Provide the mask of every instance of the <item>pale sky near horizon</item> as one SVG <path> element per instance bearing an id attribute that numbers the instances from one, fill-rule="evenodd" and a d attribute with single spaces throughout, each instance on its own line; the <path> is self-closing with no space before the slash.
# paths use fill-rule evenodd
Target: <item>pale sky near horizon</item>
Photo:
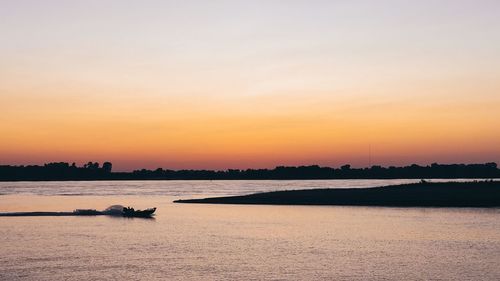
<path id="1" fill-rule="evenodd" d="M 450 163 L 500 162 L 500 1 L 33 1 L 0 1 L 0 164 L 38 164 L 54 161 L 85 163 L 89 161 L 111 161 L 118 170 L 142 168 L 205 168 L 216 169 L 318 164 L 332 166 L 350 163 L 355 166 L 368 166 L 368 146 L 372 151 L 372 164 L 391 165 Z"/>

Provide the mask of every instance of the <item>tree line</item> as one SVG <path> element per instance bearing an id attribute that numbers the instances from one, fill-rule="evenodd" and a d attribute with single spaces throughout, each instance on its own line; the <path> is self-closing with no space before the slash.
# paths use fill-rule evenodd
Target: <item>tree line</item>
<path id="1" fill-rule="evenodd" d="M 349 165 L 345 165 L 338 168 L 322 167 L 317 165 L 303 166 L 279 166 L 272 169 L 230 169 L 222 171 L 206 170 L 173 170 L 160 168 L 153 170 L 143 169 L 130 172 L 112 172 L 112 163 L 106 162 L 101 165 L 96 162 L 89 162 L 81 167 L 77 167 L 74 163 L 56 162 L 58 163 L 48 163 L 42 166 L 36 165 L 19 166 L 5 165 L 0 165 L 0 181 L 40 180 L 257 180 L 276 179 L 280 180 L 291 179 L 396 179 L 400 178 L 411 179 L 446 178 L 450 179 L 457 178 L 500 178 L 500 171 L 495 163 L 473 164 L 433 164 L 425 166 L 414 164 L 402 167 L 391 167 L 374 166 L 366 168 L 354 168 Z"/>

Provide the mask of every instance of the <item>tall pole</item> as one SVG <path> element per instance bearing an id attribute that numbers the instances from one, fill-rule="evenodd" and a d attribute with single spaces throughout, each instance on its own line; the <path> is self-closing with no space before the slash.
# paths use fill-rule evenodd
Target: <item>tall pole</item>
<path id="1" fill-rule="evenodd" d="M 369 154 L 368 152 L 369 156 L 368 154 L 369 158 L 368 156 L 369 163 L 368 168 L 371 168 L 371 144 L 369 144 L 369 152 L 368 150 Z"/>

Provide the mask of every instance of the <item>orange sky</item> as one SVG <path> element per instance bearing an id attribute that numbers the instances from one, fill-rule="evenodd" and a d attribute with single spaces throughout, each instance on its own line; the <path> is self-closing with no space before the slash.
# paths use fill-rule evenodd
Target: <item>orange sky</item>
<path id="1" fill-rule="evenodd" d="M 6 43 L 0 46 L 0 164 L 38 164 L 51 161 L 78 162 L 111 161 L 119 171 L 140 168 L 206 168 L 215 169 L 317 164 L 335 166 L 350 163 L 356 166 L 368 166 L 368 146 L 372 151 L 372 164 L 395 165 L 461 162 L 500 162 L 500 20 L 494 13 L 500 6 L 491 1 L 482 8 L 471 4 L 444 1 L 439 5 L 425 2 L 408 6 L 381 5 L 361 1 L 356 4 L 320 0 L 314 8 L 299 0 L 285 10 L 278 2 L 251 4 L 216 3 L 199 10 L 189 5 L 172 7 L 165 3 L 143 4 L 135 9 L 110 0 L 103 8 L 98 2 L 88 1 L 101 8 L 81 7 L 82 3 L 48 8 L 35 1 L 29 7 L 10 3 L 0 3 L 0 34 Z"/>

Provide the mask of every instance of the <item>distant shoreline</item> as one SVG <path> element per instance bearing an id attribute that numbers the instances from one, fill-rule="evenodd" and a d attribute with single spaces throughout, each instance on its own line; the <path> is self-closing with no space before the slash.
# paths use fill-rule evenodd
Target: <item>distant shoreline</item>
<path id="1" fill-rule="evenodd" d="M 64 162 L 48 163 L 42 166 L 34 165 L 20 166 L 0 165 L 0 181 L 83 181 L 106 180 L 316 180 L 339 179 L 460 179 L 464 178 L 477 179 L 485 179 L 500 178 L 500 170 L 495 162 L 479 164 L 441 164 L 435 163 L 425 166 L 413 165 L 401 167 L 391 167 L 374 166 L 362 168 L 354 168 L 349 165 L 344 165 L 338 168 L 324 167 L 318 165 L 300 166 L 278 166 L 272 169 L 239 169 L 217 170 L 195 170 L 191 169 L 177 170 L 164 169 L 160 168 L 153 170 L 142 169 L 129 172 L 112 172 L 112 162 L 106 162 L 102 164 L 90 162 L 81 167 Z"/>
<path id="2" fill-rule="evenodd" d="M 434 178 L 294 178 L 276 179 L 272 178 L 258 179 L 181 179 L 147 178 L 143 179 L 117 178 L 109 179 L 105 178 L 101 179 L 46 179 L 26 180 L 22 179 L 16 180 L 6 180 L 0 179 L 0 182 L 83 182 L 106 181 L 322 181 L 329 180 L 333 181 L 342 180 L 416 180 L 430 180 L 428 181 L 437 180 L 474 180 L 481 181 L 493 179 L 494 180 L 498 180 L 498 178 L 481 178 L 461 177 L 453 178 L 438 177 Z"/>
<path id="3" fill-rule="evenodd" d="M 323 189 L 294 190 L 259 193 L 241 196 L 219 197 L 200 199 L 177 200 L 173 203 L 223 204 L 248 204 L 271 205 L 328 205 L 361 206 L 409 207 L 500 207 L 500 181 L 487 181 L 453 182 L 435 183 L 423 181 L 419 183 L 367 188 Z"/>

